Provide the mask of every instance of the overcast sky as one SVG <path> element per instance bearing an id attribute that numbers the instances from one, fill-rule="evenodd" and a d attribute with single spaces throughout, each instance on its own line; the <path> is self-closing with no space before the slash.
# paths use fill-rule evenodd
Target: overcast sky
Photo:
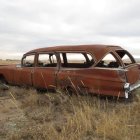
<path id="1" fill-rule="evenodd" d="M 35 48 L 52 46 L 59 45 L 86 44 L 105 44 L 120 45 L 131 52 L 134 55 L 140 55 L 140 0 L 0 0 L 0 58 L 21 58 L 22 54 L 30 50 Z"/>

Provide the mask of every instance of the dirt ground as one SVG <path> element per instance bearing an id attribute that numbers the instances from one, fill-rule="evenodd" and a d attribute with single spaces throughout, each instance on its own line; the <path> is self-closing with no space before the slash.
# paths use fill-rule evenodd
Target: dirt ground
<path id="1" fill-rule="evenodd" d="M 26 117 L 24 116 L 22 111 L 18 108 L 19 104 L 18 100 L 17 102 L 16 100 L 16 105 L 13 100 L 13 99 L 9 94 L 8 96 L 8 92 L 2 91 L 1 90 L 0 97 L 0 140 L 5 140 L 6 133 L 14 133 L 14 131 L 17 131 L 16 125 L 17 125 L 18 120 L 23 120 L 25 119 L 26 121 Z"/>
<path id="2" fill-rule="evenodd" d="M 61 112 L 57 107 L 58 103 L 61 106 L 60 104 L 67 101 L 66 100 L 67 96 L 63 98 L 62 96 L 57 97 L 52 95 L 41 94 L 37 94 L 37 92 L 33 89 L 28 89 L 16 87 L 10 87 L 9 90 L 0 90 L 0 140 L 10 140 L 17 139 L 15 140 L 22 139 L 37 139 L 38 136 L 34 138 L 29 136 L 28 137 L 28 132 L 25 130 L 31 126 L 35 127 L 42 126 L 42 122 L 45 121 L 46 126 L 51 124 L 56 128 L 54 129 L 59 129 L 59 125 L 61 126 L 65 120 L 65 118 Z M 22 132 L 25 136 L 20 137 L 20 133 L 22 136 Z M 33 133 L 36 133 L 35 130 L 33 130 Z M 45 139 L 43 138 L 38 138 L 41 139 Z M 33 129 L 32 127 L 29 129 Z M 27 137 L 26 135 L 27 132 Z"/>
<path id="3" fill-rule="evenodd" d="M 83 96 L 75 97 L 70 97 L 60 92 L 55 93 L 39 94 L 33 89 L 28 89 L 16 87 L 10 87 L 10 90 L 0 90 L 0 140 L 20 140 L 18 139 L 27 140 L 64 140 L 66 139 L 71 140 L 103 140 L 101 139 L 110 140 L 139 140 L 140 136 L 140 95 L 139 97 L 140 90 L 137 91 L 137 98 L 133 101 L 129 103 L 125 103 L 125 101 L 118 101 L 114 100 L 110 101 L 105 99 L 97 99 L 97 97 Z"/>

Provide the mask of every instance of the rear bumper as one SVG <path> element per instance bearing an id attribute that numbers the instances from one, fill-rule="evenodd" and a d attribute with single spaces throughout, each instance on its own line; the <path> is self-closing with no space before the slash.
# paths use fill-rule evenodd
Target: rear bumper
<path id="1" fill-rule="evenodd" d="M 140 80 L 134 84 L 130 86 L 130 91 L 132 91 L 140 87 Z"/>
<path id="2" fill-rule="evenodd" d="M 140 87 L 140 80 L 138 81 L 134 84 L 130 85 L 130 83 L 126 83 L 124 86 L 125 92 L 125 98 L 128 98 L 128 95 L 132 93 L 131 92 Z"/>

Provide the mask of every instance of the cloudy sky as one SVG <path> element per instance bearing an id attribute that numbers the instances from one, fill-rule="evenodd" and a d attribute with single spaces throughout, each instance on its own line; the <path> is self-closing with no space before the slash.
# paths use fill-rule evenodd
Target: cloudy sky
<path id="1" fill-rule="evenodd" d="M 131 52 L 134 55 L 140 55 L 140 0 L 0 0 L 0 58 L 4 59 L 9 58 L 15 59 L 21 57 L 23 53 L 35 48 L 52 46 L 59 45 L 85 44 L 105 44 L 120 45 Z"/>

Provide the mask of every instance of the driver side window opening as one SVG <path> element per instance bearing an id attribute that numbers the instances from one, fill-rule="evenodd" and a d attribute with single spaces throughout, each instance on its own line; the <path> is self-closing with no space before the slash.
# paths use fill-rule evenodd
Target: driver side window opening
<path id="1" fill-rule="evenodd" d="M 106 55 L 96 66 L 96 67 L 109 68 L 119 68 L 120 66 L 120 64 L 116 58 L 110 53 Z"/>
<path id="2" fill-rule="evenodd" d="M 34 63 L 35 55 L 28 55 L 24 57 L 22 61 L 22 65 L 25 67 L 33 67 L 34 65 Z"/>

